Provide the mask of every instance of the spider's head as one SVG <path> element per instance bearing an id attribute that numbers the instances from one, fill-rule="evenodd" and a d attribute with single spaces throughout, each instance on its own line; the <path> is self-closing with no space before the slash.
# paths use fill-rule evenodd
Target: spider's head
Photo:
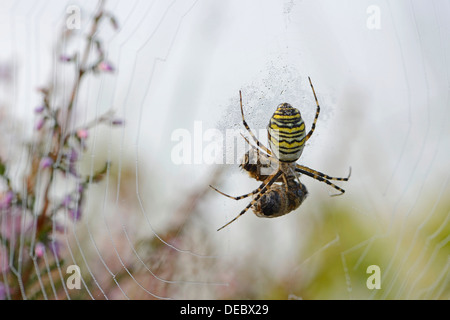
<path id="1" fill-rule="evenodd" d="M 299 115 L 301 118 L 300 111 L 296 108 L 292 107 L 289 103 L 282 103 L 280 104 L 279 104 L 275 112 L 275 114 L 277 114 L 285 116 L 292 116 Z"/>

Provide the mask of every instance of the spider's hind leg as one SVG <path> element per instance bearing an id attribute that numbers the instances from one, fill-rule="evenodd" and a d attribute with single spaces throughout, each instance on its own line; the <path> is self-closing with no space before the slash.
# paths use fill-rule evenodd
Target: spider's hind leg
<path id="1" fill-rule="evenodd" d="M 229 198 L 236 200 L 240 200 L 246 198 L 255 194 L 259 192 L 262 188 L 261 189 L 259 188 L 247 194 L 236 197 L 232 196 L 229 195 L 224 193 L 216 188 L 210 185 L 211 188 L 217 192 Z"/>

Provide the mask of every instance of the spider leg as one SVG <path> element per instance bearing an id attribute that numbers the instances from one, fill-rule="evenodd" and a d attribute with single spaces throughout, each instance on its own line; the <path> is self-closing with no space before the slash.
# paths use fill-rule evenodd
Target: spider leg
<path id="1" fill-rule="evenodd" d="M 262 187 L 261 189 L 259 188 L 247 194 L 236 197 L 226 194 L 221 191 L 210 185 L 209 185 L 212 189 L 221 194 L 229 198 L 236 200 L 240 200 L 250 196 L 256 194 L 261 191 Z"/>
<path id="2" fill-rule="evenodd" d="M 296 168 L 301 170 L 310 172 L 311 174 L 319 176 L 327 180 L 344 181 L 348 181 L 351 175 L 351 166 L 349 169 L 349 173 L 347 177 L 346 178 L 336 177 L 332 177 L 322 173 L 315 170 L 302 165 L 298 165 L 297 163 Z"/>
<path id="3" fill-rule="evenodd" d="M 266 152 L 260 145 L 258 145 L 260 149 L 259 149 L 252 144 L 250 142 L 241 132 L 241 135 L 248 144 L 250 147 L 250 148 L 258 150 L 256 151 L 259 152 L 263 152 L 264 156 L 271 158 L 277 159 L 275 158 L 271 155 L 272 154 Z"/>
<path id="4" fill-rule="evenodd" d="M 253 195 L 256 194 L 261 191 L 264 185 L 261 186 L 255 190 L 247 194 L 236 197 L 227 194 L 219 190 L 211 185 L 208 186 L 212 188 L 212 189 L 221 194 L 229 198 L 236 200 L 240 200 Z M 250 143 L 248 139 L 243 135 L 241 134 L 242 136 L 252 149 L 255 149 L 258 154 L 258 158 L 261 151 L 262 155 L 263 156 L 268 158 L 277 159 L 272 156 L 266 153 L 262 150 Z M 287 184 L 286 178 L 283 176 L 285 183 Z"/>
<path id="5" fill-rule="evenodd" d="M 248 209 L 252 207 L 268 190 L 268 189 L 280 176 L 283 172 L 280 170 L 275 173 L 275 174 L 271 176 L 263 182 L 257 190 L 259 190 L 260 191 L 254 199 L 233 219 L 217 230 L 218 231 L 219 231 L 227 226 L 236 220 L 245 213 L 246 213 Z M 268 181 L 267 183 L 265 182 Z"/>
<path id="6" fill-rule="evenodd" d="M 248 144 L 250 148 L 250 150 L 254 150 L 256 151 L 256 162 L 254 162 L 255 160 L 254 160 L 248 163 L 251 164 L 257 164 L 259 160 L 260 161 L 265 161 L 269 162 L 271 168 L 273 162 L 274 163 L 278 163 L 278 159 L 272 155 L 268 154 L 263 150 L 254 145 L 243 135 L 242 136 L 244 139 Z M 265 172 L 264 173 L 265 175 L 270 176 L 270 174 L 274 173 L 277 169 L 273 168 L 272 170 Z M 258 172 L 263 173 L 262 170 L 264 170 L 264 168 L 258 167 Z M 263 180 L 257 179 L 258 180 L 262 181 Z"/>
<path id="7" fill-rule="evenodd" d="M 282 177 L 284 184 L 286 192 L 287 193 L 289 192 L 288 183 L 285 175 L 282 175 Z"/>
<path id="8" fill-rule="evenodd" d="M 290 169 L 289 167 L 291 173 L 295 176 L 296 180 L 300 186 L 300 183 L 301 185 L 299 178 L 299 174 L 295 172 L 292 168 L 291 166 Z"/>
<path id="9" fill-rule="evenodd" d="M 308 133 L 305 138 L 305 142 L 311 137 L 315 129 L 318 118 L 319 117 L 320 109 L 319 103 L 317 97 L 312 83 L 310 77 L 308 77 L 310 84 L 311 87 L 313 92 L 317 107 L 316 113 L 311 129 Z"/>
<path id="10" fill-rule="evenodd" d="M 304 167 L 304 168 L 309 170 L 304 170 L 303 168 L 299 168 L 299 166 L 297 166 L 296 171 L 309 176 L 319 181 L 324 182 L 337 190 L 341 192 L 341 193 L 330 195 L 333 196 L 337 196 L 341 195 L 345 193 L 345 190 L 339 187 L 331 182 L 327 178 L 327 177 L 331 179 L 332 180 L 346 181 L 349 179 L 350 175 L 346 178 L 336 178 L 330 177 L 314 170 Z M 351 169 L 350 172 L 351 174 Z"/>
<path id="11" fill-rule="evenodd" d="M 241 91 L 239 91 L 240 97 L 240 105 L 242 118 L 243 124 L 246 129 L 250 134 L 255 142 L 256 142 L 257 146 L 264 150 L 264 151 L 270 155 L 273 153 L 266 147 L 261 143 L 259 141 L 254 134 L 248 125 L 245 119 L 243 109 L 242 100 L 242 96 Z"/>

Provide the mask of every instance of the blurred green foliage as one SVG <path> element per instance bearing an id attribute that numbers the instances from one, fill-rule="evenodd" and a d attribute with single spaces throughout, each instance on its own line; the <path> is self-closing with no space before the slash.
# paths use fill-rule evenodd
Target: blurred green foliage
<path id="1" fill-rule="evenodd" d="M 349 206 L 334 207 L 323 205 L 318 210 L 320 217 L 310 222 L 315 231 L 308 234 L 304 241 L 308 244 L 304 256 L 309 257 L 306 261 L 302 258 L 297 267 L 291 274 L 287 274 L 282 281 L 276 280 L 273 274 L 255 275 L 247 270 L 242 273 L 250 277 L 253 283 L 261 283 L 239 292 L 237 296 L 227 298 L 277 299 L 449 299 L 450 293 L 448 270 L 450 247 L 449 239 L 450 227 L 448 220 L 450 209 L 449 201 L 440 203 L 434 210 L 424 210 L 421 214 L 399 217 L 394 221 L 382 221 L 381 216 L 376 220 L 372 217 L 362 214 Z M 369 289 L 366 283 L 372 272 L 366 273 L 369 265 L 378 265 L 381 273 L 381 289 Z M 328 243 L 323 241 L 328 235 L 333 235 Z M 424 208 L 433 208 L 431 205 Z"/>

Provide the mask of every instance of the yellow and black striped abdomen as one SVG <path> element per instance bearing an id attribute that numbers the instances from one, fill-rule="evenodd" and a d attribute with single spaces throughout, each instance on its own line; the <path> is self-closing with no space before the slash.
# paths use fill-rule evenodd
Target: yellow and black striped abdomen
<path id="1" fill-rule="evenodd" d="M 278 105 L 277 109 L 270 120 L 268 127 L 268 138 L 270 147 L 275 156 L 282 162 L 294 162 L 298 160 L 302 153 L 304 146 L 306 134 L 305 133 L 305 125 L 300 113 L 299 110 L 286 103 Z"/>

